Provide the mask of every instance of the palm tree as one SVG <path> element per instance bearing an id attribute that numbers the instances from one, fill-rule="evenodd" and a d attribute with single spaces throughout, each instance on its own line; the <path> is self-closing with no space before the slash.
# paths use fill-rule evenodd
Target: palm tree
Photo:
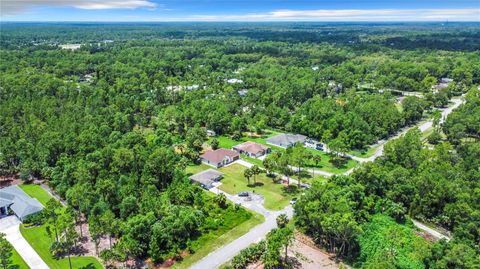
<path id="1" fill-rule="evenodd" d="M 247 178 L 248 184 L 249 186 L 250 184 L 250 178 L 251 178 L 253 174 L 252 175 L 252 170 L 249 168 L 248 168 L 244 170 L 244 177 Z"/>
<path id="2" fill-rule="evenodd" d="M 255 165 L 250 168 L 251 172 L 252 176 L 253 174 L 254 179 L 254 183 L 256 186 L 256 175 L 260 174 L 261 172 L 260 168 L 256 165 Z"/>

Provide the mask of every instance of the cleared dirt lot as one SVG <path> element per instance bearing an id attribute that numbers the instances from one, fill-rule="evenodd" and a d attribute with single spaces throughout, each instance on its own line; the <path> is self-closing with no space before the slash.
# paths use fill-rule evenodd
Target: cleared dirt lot
<path id="1" fill-rule="evenodd" d="M 292 268 L 305 269 L 340 269 L 340 263 L 335 263 L 333 256 L 327 253 L 315 246 L 314 242 L 308 237 L 300 233 L 296 233 L 294 241 L 288 251 L 289 262 L 292 264 Z M 251 265 L 247 269 L 263 269 L 264 267 L 261 262 L 256 263 Z M 350 268 L 344 265 L 344 268 Z"/>

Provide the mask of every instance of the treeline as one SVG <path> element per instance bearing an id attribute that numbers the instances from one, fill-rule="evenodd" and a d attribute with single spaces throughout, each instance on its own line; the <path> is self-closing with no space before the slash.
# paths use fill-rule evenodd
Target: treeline
<path id="1" fill-rule="evenodd" d="M 135 98 L 118 93 L 112 88 L 94 88 L 84 84 L 78 88 L 51 75 L 38 75 L 23 69 L 19 73 L 1 76 L 0 135 L 0 168 L 2 175 L 19 172 L 22 179 L 28 181 L 37 178 L 47 179 L 49 185 L 73 207 L 86 217 L 93 237 L 111 236 L 116 238 L 108 256 L 116 261 L 149 257 L 156 263 L 175 256 L 182 250 L 194 251 L 198 249 L 195 239 L 217 230 L 228 230 L 253 216 L 244 209 L 226 203 L 226 199 L 213 198 L 189 181 L 184 172 L 186 163 L 172 149 L 173 139 L 169 131 L 158 126 L 154 129 L 145 126 L 155 111 L 137 102 L 129 102 Z"/>
<path id="2" fill-rule="evenodd" d="M 479 268 L 480 219 L 478 170 L 480 166 L 480 145 L 478 140 L 462 140 L 455 146 L 445 141 L 430 149 L 423 147 L 419 130 L 411 130 L 403 137 L 388 143 L 385 147 L 383 156 L 372 163 L 365 164 L 350 176 L 333 177 L 327 184 L 317 183 L 295 204 L 296 223 L 310 235 L 321 245 L 363 268 L 404 268 Z M 409 223 L 408 217 L 435 224 L 452 232 L 453 240 L 448 242 L 442 241 L 432 244 L 426 244 L 414 235 Z M 477 107 L 480 95 L 478 90 L 473 89 L 466 97 L 467 103 L 449 116 L 443 128 L 447 131 L 447 140 L 451 140 L 450 126 L 465 124 L 464 118 L 480 118 Z M 395 223 L 407 223 L 407 228 Z"/>

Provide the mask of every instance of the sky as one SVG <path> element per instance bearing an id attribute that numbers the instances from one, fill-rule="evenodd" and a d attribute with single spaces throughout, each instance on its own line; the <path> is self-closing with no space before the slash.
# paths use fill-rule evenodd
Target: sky
<path id="1" fill-rule="evenodd" d="M 98 22 L 104 21 L 121 22 L 137 21 L 143 22 L 184 21 L 333 21 L 470 21 L 480 21 L 480 0 L 313 0 L 0 0 L 0 15 L 1 21 L 75 21 Z"/>

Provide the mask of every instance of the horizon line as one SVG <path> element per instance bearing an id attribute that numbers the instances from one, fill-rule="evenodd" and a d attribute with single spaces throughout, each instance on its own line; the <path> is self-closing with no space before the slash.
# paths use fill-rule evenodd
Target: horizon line
<path id="1" fill-rule="evenodd" d="M 276 20 L 267 21 L 263 20 L 254 21 L 224 20 L 213 21 L 193 20 L 189 21 L 181 20 L 169 20 L 161 21 L 157 20 L 145 21 L 102 21 L 103 20 L 95 21 L 84 21 L 82 20 L 78 21 L 60 20 L 56 21 L 20 20 L 0 20 L 0 23 L 193 23 L 220 23 L 218 22 L 227 23 L 294 23 L 298 22 L 303 23 L 387 23 L 391 24 L 400 23 L 465 23 L 479 23 L 480 25 L 480 20 L 436 20 L 419 20 L 391 21 L 387 20 L 383 21 L 378 20 L 366 21 L 368 20 L 362 21 L 355 20 L 349 21 L 348 20 L 342 21 L 338 20 L 326 21 L 321 20 L 317 21 L 311 20 L 284 20 L 280 21 Z"/>

